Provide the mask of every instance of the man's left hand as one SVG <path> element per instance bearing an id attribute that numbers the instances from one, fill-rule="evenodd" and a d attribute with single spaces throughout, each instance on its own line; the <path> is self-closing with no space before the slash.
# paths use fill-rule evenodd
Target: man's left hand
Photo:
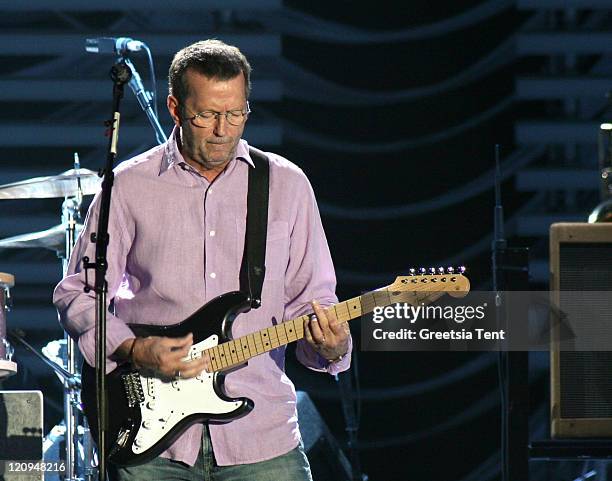
<path id="1" fill-rule="evenodd" d="M 347 323 L 338 321 L 335 315 L 334 310 L 321 307 L 317 301 L 312 301 L 312 305 L 314 314 L 310 315 L 304 324 L 304 331 L 306 340 L 321 356 L 330 361 L 336 360 L 347 354 L 349 345 L 349 339 L 350 331 Z"/>

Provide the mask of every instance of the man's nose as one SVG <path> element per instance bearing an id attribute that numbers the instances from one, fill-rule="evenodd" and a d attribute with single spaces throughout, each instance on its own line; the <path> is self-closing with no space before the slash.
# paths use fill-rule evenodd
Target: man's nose
<path id="1" fill-rule="evenodd" d="M 214 127 L 214 134 L 218 136 L 224 136 L 226 131 L 227 126 L 227 122 L 226 113 L 217 113 L 216 115 Z"/>

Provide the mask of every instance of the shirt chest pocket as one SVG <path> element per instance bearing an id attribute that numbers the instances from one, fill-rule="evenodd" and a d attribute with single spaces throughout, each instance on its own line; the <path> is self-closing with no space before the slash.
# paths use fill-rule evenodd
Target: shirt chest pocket
<path id="1" fill-rule="evenodd" d="M 266 243 L 266 250 L 265 265 L 266 269 L 265 280 L 283 280 L 289 260 L 289 232 L 288 223 L 284 221 L 273 221 L 268 224 Z M 242 254 L 244 251 L 244 246 L 246 227 L 246 222 L 237 220 L 237 247 L 240 259 L 242 259 Z"/>

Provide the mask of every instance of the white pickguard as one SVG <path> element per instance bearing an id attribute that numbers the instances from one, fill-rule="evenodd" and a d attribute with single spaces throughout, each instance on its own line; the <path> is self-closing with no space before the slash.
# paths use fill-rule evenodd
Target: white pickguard
<path id="1" fill-rule="evenodd" d="M 222 414 L 229 413 L 237 409 L 242 403 L 238 401 L 234 402 L 228 402 L 219 398 L 214 390 L 213 383 L 213 374 L 204 371 L 196 377 L 189 379 L 179 379 L 166 382 L 158 378 L 139 376 L 144 394 L 144 401 L 140 403 L 142 421 L 132 447 L 132 451 L 136 454 L 140 454 L 149 449 L 171 430 L 182 419 L 192 414 L 199 413 Z M 199 357 L 202 351 L 218 344 L 218 337 L 214 335 L 201 342 L 192 346 L 189 358 Z"/>

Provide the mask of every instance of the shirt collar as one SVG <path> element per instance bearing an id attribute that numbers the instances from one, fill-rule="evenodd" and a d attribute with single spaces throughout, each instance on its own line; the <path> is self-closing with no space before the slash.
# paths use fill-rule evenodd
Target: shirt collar
<path id="1" fill-rule="evenodd" d="M 164 152 L 160 166 L 159 176 L 160 175 L 172 168 L 178 167 L 186 163 L 177 145 L 178 131 L 178 127 L 175 126 L 164 147 Z M 246 162 L 251 167 L 255 168 L 255 165 L 250 155 L 249 148 L 247 141 L 243 139 L 241 139 L 238 144 L 235 156 L 232 160 L 239 159 Z"/>

